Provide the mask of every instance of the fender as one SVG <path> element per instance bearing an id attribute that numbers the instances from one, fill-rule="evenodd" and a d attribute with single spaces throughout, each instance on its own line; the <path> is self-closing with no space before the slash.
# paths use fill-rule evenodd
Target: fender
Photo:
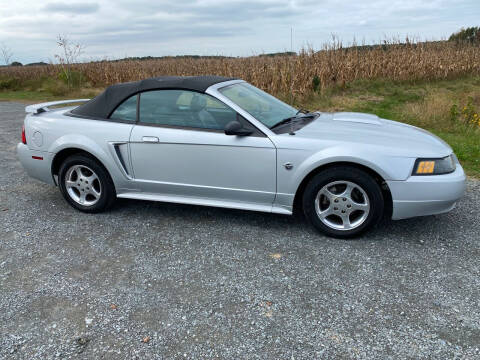
<path id="1" fill-rule="evenodd" d="M 106 168 L 110 171 L 108 164 L 111 160 L 106 152 L 96 143 L 86 136 L 77 134 L 69 134 L 60 137 L 53 142 L 49 147 L 47 151 L 56 154 L 65 149 L 70 148 L 77 148 L 85 151 L 92 154 L 100 160 Z"/>
<path id="2" fill-rule="evenodd" d="M 293 183 L 296 189 L 304 178 L 312 171 L 327 164 L 338 162 L 350 162 L 362 165 L 373 170 L 377 173 L 385 180 L 406 180 L 410 174 L 414 159 L 406 157 L 399 157 L 395 158 L 395 164 L 392 163 L 392 156 L 385 156 L 379 155 L 378 149 L 374 152 L 370 150 L 353 151 L 353 149 L 342 147 L 331 147 L 315 153 L 303 161 L 297 168 Z"/>
<path id="3" fill-rule="evenodd" d="M 91 139 L 84 135 L 76 134 L 69 134 L 60 137 L 53 142 L 48 149 L 49 152 L 54 154 L 53 158 L 62 150 L 70 148 L 76 148 L 91 154 L 98 159 L 107 170 L 111 176 L 117 189 L 129 186 L 124 185 L 128 180 L 122 171 L 115 166 L 117 164 L 110 153 L 105 149 L 104 149 Z"/>
<path id="4" fill-rule="evenodd" d="M 348 162 L 364 166 L 376 172 L 385 180 L 406 180 L 410 174 L 414 162 L 414 158 L 404 157 L 396 157 L 393 163 L 391 155 L 382 155 L 382 149 L 378 147 L 370 147 L 366 149 L 358 151 L 350 147 L 340 146 L 334 146 L 318 150 L 302 150 L 293 155 L 293 160 L 291 149 L 284 151 L 278 148 L 278 165 L 277 170 L 280 175 L 277 178 L 277 196 L 276 201 L 279 205 L 289 207 L 293 205 L 294 196 L 303 180 L 314 170 L 325 165 L 332 164 L 338 162 Z M 285 162 L 290 162 L 294 164 L 294 171 L 286 170 L 284 166 Z"/>

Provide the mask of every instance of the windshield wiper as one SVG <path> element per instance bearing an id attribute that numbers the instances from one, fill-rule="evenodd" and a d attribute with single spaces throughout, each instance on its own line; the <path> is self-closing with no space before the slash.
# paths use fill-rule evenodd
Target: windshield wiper
<path id="1" fill-rule="evenodd" d="M 299 116 L 296 115 L 288 118 L 286 118 L 284 119 L 269 128 L 271 129 L 284 125 L 291 122 Z"/>
<path id="2" fill-rule="evenodd" d="M 296 115 L 282 120 L 269 128 L 273 129 L 280 126 L 293 122 L 295 123 L 306 118 L 310 118 L 316 116 L 316 114 L 307 112 L 308 113 L 304 113 L 303 111 L 307 111 L 302 109 L 298 111 Z"/>

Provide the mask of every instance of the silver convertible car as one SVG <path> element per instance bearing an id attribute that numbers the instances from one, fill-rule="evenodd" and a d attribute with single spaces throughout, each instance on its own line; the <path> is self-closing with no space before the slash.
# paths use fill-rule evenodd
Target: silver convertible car
<path id="1" fill-rule="evenodd" d="M 465 176 L 462 168 L 449 146 L 437 137 L 421 129 L 368 114 L 343 112 L 335 113 L 311 112 L 294 108 L 242 80 L 212 76 L 162 77 L 110 86 L 94 99 L 68 100 L 27 106 L 22 139 L 17 148 L 19 159 L 30 176 L 58 187 L 68 203 L 82 212 L 99 212 L 108 208 L 116 198 L 125 198 L 213 206 L 287 214 L 300 210 L 317 229 L 328 235 L 342 238 L 355 236 L 373 226 L 384 216 L 396 219 L 443 213 L 452 209 L 465 190 Z M 82 105 L 54 109 L 53 105 L 82 103 Z"/>

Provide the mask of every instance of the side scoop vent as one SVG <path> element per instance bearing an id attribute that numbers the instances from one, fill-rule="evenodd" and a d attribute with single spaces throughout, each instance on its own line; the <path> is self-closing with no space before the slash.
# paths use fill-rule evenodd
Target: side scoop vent
<path id="1" fill-rule="evenodd" d="M 125 144 L 115 144 L 113 145 L 115 152 L 115 153 L 119 161 L 122 168 L 128 176 L 131 176 L 131 174 L 128 167 L 125 158 L 126 160 L 126 152 L 125 154 L 123 153 L 127 151 L 127 145 Z"/>

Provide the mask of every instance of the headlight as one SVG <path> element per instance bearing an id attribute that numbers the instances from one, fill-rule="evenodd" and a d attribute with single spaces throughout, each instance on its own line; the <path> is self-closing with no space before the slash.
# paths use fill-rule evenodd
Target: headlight
<path id="1" fill-rule="evenodd" d="M 455 171 L 456 165 L 455 156 L 453 154 L 444 158 L 436 159 L 430 159 L 420 158 L 416 160 L 412 175 L 434 175 L 445 174 L 450 173 Z"/>

